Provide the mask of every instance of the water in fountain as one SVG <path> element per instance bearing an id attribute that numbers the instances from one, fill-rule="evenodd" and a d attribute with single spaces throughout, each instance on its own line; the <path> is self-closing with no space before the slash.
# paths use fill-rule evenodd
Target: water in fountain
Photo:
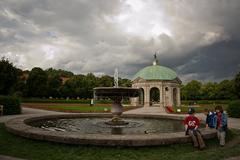
<path id="1" fill-rule="evenodd" d="M 140 134 L 161 133 L 165 133 L 178 132 L 185 130 L 183 125 L 178 125 L 181 123 L 177 120 L 160 119 L 150 118 L 124 118 L 125 121 L 130 122 L 126 125 L 108 125 L 104 122 L 108 122 L 108 118 L 100 117 L 102 118 L 92 117 L 90 118 L 69 118 L 49 119 L 43 120 L 36 122 L 32 122 L 31 125 L 37 127 L 43 128 L 43 129 L 52 131 L 69 132 L 77 132 L 83 134 L 94 134 L 98 133 L 103 134 L 121 134 L 125 135 Z"/>

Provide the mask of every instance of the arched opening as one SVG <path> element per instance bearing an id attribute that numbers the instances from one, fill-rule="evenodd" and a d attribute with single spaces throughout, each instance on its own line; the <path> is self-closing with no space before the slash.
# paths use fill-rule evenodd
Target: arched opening
<path id="1" fill-rule="evenodd" d="M 144 89 L 142 88 L 138 89 L 140 90 L 139 97 L 139 105 L 144 105 Z"/>
<path id="2" fill-rule="evenodd" d="M 150 89 L 150 106 L 154 105 L 155 104 L 159 104 L 160 100 L 160 92 L 158 88 L 154 87 Z"/>
<path id="3" fill-rule="evenodd" d="M 176 106 L 177 104 L 177 88 L 173 88 L 173 105 Z"/>

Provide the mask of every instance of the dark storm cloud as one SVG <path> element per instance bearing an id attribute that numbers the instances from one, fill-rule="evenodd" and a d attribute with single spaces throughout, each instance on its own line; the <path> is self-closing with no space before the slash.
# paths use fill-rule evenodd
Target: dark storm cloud
<path id="1" fill-rule="evenodd" d="M 160 64 L 175 69 L 184 82 L 193 79 L 205 80 L 219 80 L 233 77 L 239 69 L 239 50 L 240 2 L 237 0 L 203 0 L 199 1 L 195 0 L 175 0 L 165 1 L 149 0 L 145 1 L 141 0 L 113 0 L 109 1 L 103 0 L 73 0 L 69 1 L 61 0 L 2 0 L 0 3 L 0 56 L 8 57 L 12 61 L 19 67 L 26 69 L 30 69 L 35 66 L 46 68 L 52 67 L 65 69 L 78 73 L 86 73 L 90 72 L 112 74 L 115 67 L 118 67 L 122 76 L 130 77 L 140 69 L 151 64 L 153 59 L 153 55 L 157 50 Z"/>
<path id="2" fill-rule="evenodd" d="M 190 74 L 198 73 L 198 76 L 195 78 L 202 79 L 206 79 L 206 77 L 211 80 L 221 80 L 225 78 L 230 78 L 238 72 L 240 71 L 240 59 L 239 55 L 240 47 L 240 41 L 238 40 L 230 40 L 232 41 L 224 42 L 220 42 L 207 47 L 202 48 L 195 51 L 196 52 L 191 54 L 195 56 L 190 59 L 188 59 L 182 67 L 179 67 L 179 73 L 183 75 Z"/>

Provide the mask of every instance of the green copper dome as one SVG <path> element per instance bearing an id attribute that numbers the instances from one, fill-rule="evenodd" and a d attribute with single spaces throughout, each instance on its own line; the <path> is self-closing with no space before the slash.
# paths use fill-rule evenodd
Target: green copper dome
<path id="1" fill-rule="evenodd" d="M 163 66 L 155 65 L 151 65 L 153 66 L 148 66 L 142 69 L 136 73 L 132 80 L 135 80 L 137 78 L 141 78 L 147 80 L 172 80 L 176 78 L 177 78 L 177 76 L 176 72 L 175 72 L 171 69 Z"/>

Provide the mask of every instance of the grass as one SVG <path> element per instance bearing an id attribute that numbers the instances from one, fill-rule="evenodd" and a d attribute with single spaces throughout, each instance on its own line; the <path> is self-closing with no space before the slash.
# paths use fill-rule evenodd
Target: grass
<path id="1" fill-rule="evenodd" d="M 91 106 L 88 104 L 67 104 L 61 103 L 63 104 L 45 103 L 23 103 L 22 106 L 31 108 L 35 108 L 49 110 L 65 112 L 85 112 L 83 113 L 90 112 L 110 112 L 111 110 L 111 104 L 99 104 L 92 106 Z M 137 107 L 131 106 L 124 106 L 123 110 L 124 108 L 125 112 L 127 110 L 134 109 Z"/>
<path id="2" fill-rule="evenodd" d="M 219 160 L 228 157 L 240 155 L 240 145 L 238 144 L 230 148 L 220 148 L 216 139 L 206 141 L 208 148 L 202 151 L 199 151 L 193 148 L 190 144 L 172 145 L 168 146 L 150 147 L 130 147 L 126 148 L 122 147 L 102 147 L 92 146 L 70 145 L 39 141 L 27 139 L 13 135 L 7 132 L 2 124 L 0 124 L 0 154 L 14 156 L 16 157 L 34 160 L 72 160 L 70 159 L 79 160 L 120 160 L 130 160 L 160 160 L 184 160 L 188 159 L 195 160 L 204 160 L 208 159 L 215 160 Z M 239 131 L 232 131 L 229 138 L 234 141 L 234 137 L 239 136 Z"/>
<path id="3" fill-rule="evenodd" d="M 110 110 L 110 106 L 48 106 L 49 109 L 53 109 L 68 110 L 76 111 L 87 112 L 102 112 L 106 110 L 104 109 L 108 109 L 105 111 L 109 111 Z"/>
<path id="4" fill-rule="evenodd" d="M 78 104 L 90 104 L 91 99 L 56 99 L 40 98 L 21 98 L 21 102 L 26 103 L 63 103 Z M 108 104 L 106 103 L 111 103 L 111 100 L 95 100 L 96 103 L 103 103 Z"/>

